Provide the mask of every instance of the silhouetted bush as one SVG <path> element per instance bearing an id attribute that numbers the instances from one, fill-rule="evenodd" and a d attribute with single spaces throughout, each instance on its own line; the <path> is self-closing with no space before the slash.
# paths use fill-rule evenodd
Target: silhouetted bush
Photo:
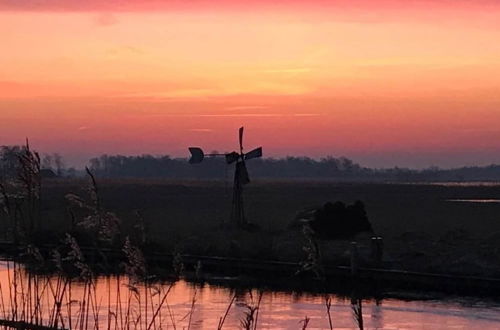
<path id="1" fill-rule="evenodd" d="M 361 232 L 372 232 L 372 227 L 367 216 L 364 205 L 361 201 L 356 201 L 354 204 L 346 206 L 343 202 L 327 203 L 321 208 L 316 210 L 314 213 L 313 219 L 309 224 L 316 234 L 320 237 L 329 239 L 348 238 L 352 237 Z"/>

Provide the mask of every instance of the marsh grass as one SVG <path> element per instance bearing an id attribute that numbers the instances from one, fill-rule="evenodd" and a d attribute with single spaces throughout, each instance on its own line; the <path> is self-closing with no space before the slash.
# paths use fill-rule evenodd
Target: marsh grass
<path id="1" fill-rule="evenodd" d="M 128 280 L 126 293 L 121 292 L 121 283 L 118 277 L 116 284 L 115 310 L 111 309 L 112 294 L 111 282 L 107 280 L 107 315 L 101 315 L 102 297 L 98 297 L 97 288 L 97 276 L 84 255 L 76 238 L 67 232 L 58 249 L 53 250 L 50 262 L 55 269 L 55 274 L 44 276 L 34 273 L 45 268 L 47 262 L 34 243 L 34 233 L 38 226 L 40 202 L 41 181 L 40 174 L 40 158 L 36 152 L 31 151 L 28 143 L 19 158 L 20 166 L 17 181 L 12 183 L 0 182 L 0 192 L 2 209 L 9 217 L 14 234 L 14 243 L 22 247 L 22 257 L 23 265 L 15 261 L 7 262 L 7 282 L 5 286 L 9 288 L 8 295 L 4 296 L 4 290 L 0 283 L 0 293 L 2 320 L 18 326 L 35 327 L 82 329 L 99 329 L 103 323 L 107 325 L 106 329 L 162 329 L 162 313 L 166 306 L 171 316 L 172 325 L 175 329 L 175 320 L 169 308 L 167 298 L 173 284 L 167 287 L 151 283 L 142 251 L 131 243 L 128 237 L 124 241 L 123 250 L 126 260 L 124 268 Z M 72 211 L 72 218 L 78 227 L 93 237 L 93 250 L 102 256 L 101 260 L 108 267 L 107 259 L 101 249 L 104 245 L 113 242 L 120 232 L 120 222 L 114 213 L 106 211 L 102 206 L 96 179 L 87 168 L 87 173 L 90 183 L 88 187 L 88 200 L 73 194 L 65 196 L 73 207 L 77 207 L 84 216 L 79 220 Z M 73 284 L 80 287 L 78 298 L 74 295 Z M 8 190 L 17 191 L 17 196 Z M 143 233 L 140 239 L 146 240 Z"/>
<path id="2" fill-rule="evenodd" d="M 73 226 L 71 232 L 65 233 L 61 241 L 48 258 L 41 253 L 37 246 L 37 230 L 41 229 L 40 214 L 42 183 L 40 175 L 40 156 L 31 150 L 28 141 L 19 158 L 19 173 L 15 181 L 0 180 L 0 204 L 8 219 L 13 241 L 22 249 L 22 263 L 15 261 L 6 261 L 7 275 L 6 282 L 0 281 L 0 327 L 32 329 L 109 329 L 137 329 L 144 330 L 172 328 L 177 330 L 180 322 L 187 323 L 187 329 L 191 328 L 196 310 L 197 291 L 190 297 L 189 312 L 181 318 L 169 303 L 168 299 L 175 282 L 163 284 L 150 272 L 142 249 L 149 241 L 146 225 L 142 213 L 137 212 L 132 235 L 124 235 L 119 217 L 104 207 L 96 178 L 87 167 L 86 171 L 89 181 L 86 198 L 76 194 L 67 194 L 66 199 L 70 206 L 69 211 Z M 241 307 L 240 328 L 247 330 L 257 330 L 263 295 L 262 290 L 254 294 L 251 290 L 246 298 L 237 304 Z M 304 227 L 306 260 L 302 265 L 303 271 L 312 271 L 318 279 L 324 279 L 320 248 L 311 231 Z M 109 276 L 99 284 L 98 271 L 111 268 L 103 249 L 121 244 L 124 261 L 121 265 L 125 276 Z M 184 268 L 180 251 L 175 250 L 172 267 L 177 280 L 183 278 Z M 219 319 L 217 330 L 223 328 L 237 298 L 235 293 L 228 303 L 224 313 Z M 83 253 L 78 238 L 82 233 L 91 239 L 93 252 L 90 256 Z M 330 311 L 332 301 L 328 297 L 325 302 L 331 329 L 332 325 Z M 308 327 L 310 319 L 306 316 L 301 323 L 304 330 Z M 201 264 L 196 267 L 196 276 L 201 277 Z M 100 257 L 97 264 L 95 254 Z M 46 269 L 52 270 L 44 275 Z"/>
<path id="3" fill-rule="evenodd" d="M 9 224 L 6 239 L 12 239 L 15 244 L 28 244 L 34 240 L 36 231 L 41 227 L 40 218 L 40 209 L 42 188 L 40 170 L 40 155 L 35 151 L 31 150 L 28 140 L 25 145 L 16 156 L 18 161 L 17 172 L 17 176 L 9 178 L 0 178 L 0 204 L 4 212 L 9 220 Z"/>

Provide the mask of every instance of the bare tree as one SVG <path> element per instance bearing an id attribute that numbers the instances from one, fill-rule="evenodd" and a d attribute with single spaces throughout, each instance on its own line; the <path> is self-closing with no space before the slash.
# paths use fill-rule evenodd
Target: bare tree
<path id="1" fill-rule="evenodd" d="M 44 154 L 42 161 L 42 168 L 45 169 L 53 169 L 53 159 L 52 155 L 48 154 Z"/>
<path id="2" fill-rule="evenodd" d="M 54 153 L 53 156 L 56 173 L 58 176 L 62 176 L 65 166 L 64 161 L 61 155 L 57 153 Z"/>

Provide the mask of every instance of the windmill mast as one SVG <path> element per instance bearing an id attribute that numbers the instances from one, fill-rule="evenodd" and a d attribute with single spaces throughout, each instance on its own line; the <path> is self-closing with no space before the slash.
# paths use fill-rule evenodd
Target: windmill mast
<path id="1" fill-rule="evenodd" d="M 235 171 L 233 185 L 233 194 L 231 214 L 231 223 L 238 227 L 245 227 L 248 223 L 245 217 L 243 198 L 243 186 L 249 183 L 250 181 L 245 161 L 250 159 L 262 157 L 262 147 L 257 148 L 245 154 L 243 146 L 243 137 L 244 129 L 242 126 L 239 130 L 239 153 L 235 151 L 224 154 L 205 154 L 201 148 L 197 147 L 190 147 L 189 150 L 191 154 L 190 163 L 193 164 L 201 163 L 206 156 L 215 157 L 220 156 L 224 156 L 227 164 L 235 163 Z"/>
<path id="2" fill-rule="evenodd" d="M 240 179 L 240 171 L 241 166 L 238 165 L 242 162 L 238 162 L 236 165 L 236 169 L 235 174 L 233 186 L 233 195 L 231 217 L 231 222 L 236 225 L 241 227 L 245 225 L 246 223 L 244 212 L 243 197 L 243 186 Z"/>
<path id="3" fill-rule="evenodd" d="M 234 179 L 233 190 L 233 199 L 232 206 L 231 219 L 232 223 L 236 224 L 241 227 L 247 223 L 245 217 L 244 211 L 243 196 L 243 184 L 249 182 L 248 174 L 246 168 L 243 150 L 243 139 L 244 127 L 239 128 L 239 137 L 240 153 L 238 158 L 236 162 L 236 166 Z"/>

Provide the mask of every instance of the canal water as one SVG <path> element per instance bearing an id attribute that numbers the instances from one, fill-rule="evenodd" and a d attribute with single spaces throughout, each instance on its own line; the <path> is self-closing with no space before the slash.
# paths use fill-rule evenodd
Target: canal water
<path id="1" fill-rule="evenodd" d="M 145 285 L 131 281 L 127 276 L 97 277 L 91 285 L 76 281 L 68 283 L 55 276 L 29 276 L 20 265 L 15 269 L 13 262 L 1 262 L 0 267 L 0 319 L 12 319 L 12 313 L 16 313 L 18 318 L 32 315 L 30 320 L 42 317 L 47 322 L 54 315 L 55 297 L 61 296 L 61 320 L 57 323 L 67 328 L 80 328 L 121 329 L 125 328 L 140 329 L 216 329 L 223 318 L 223 329 L 238 329 L 253 307 L 256 311 L 257 329 L 302 329 L 307 318 L 307 329 L 330 329 L 330 321 L 335 329 L 359 329 L 361 320 L 365 329 L 500 329 L 500 303 L 493 300 L 450 297 L 437 299 L 417 300 L 385 299 L 376 301 L 371 299 L 361 299 L 332 295 L 328 296 L 308 293 L 263 291 L 243 289 L 235 290 L 221 285 L 195 284 L 183 280 Z M 327 305 L 330 298 L 329 318 Z"/>

